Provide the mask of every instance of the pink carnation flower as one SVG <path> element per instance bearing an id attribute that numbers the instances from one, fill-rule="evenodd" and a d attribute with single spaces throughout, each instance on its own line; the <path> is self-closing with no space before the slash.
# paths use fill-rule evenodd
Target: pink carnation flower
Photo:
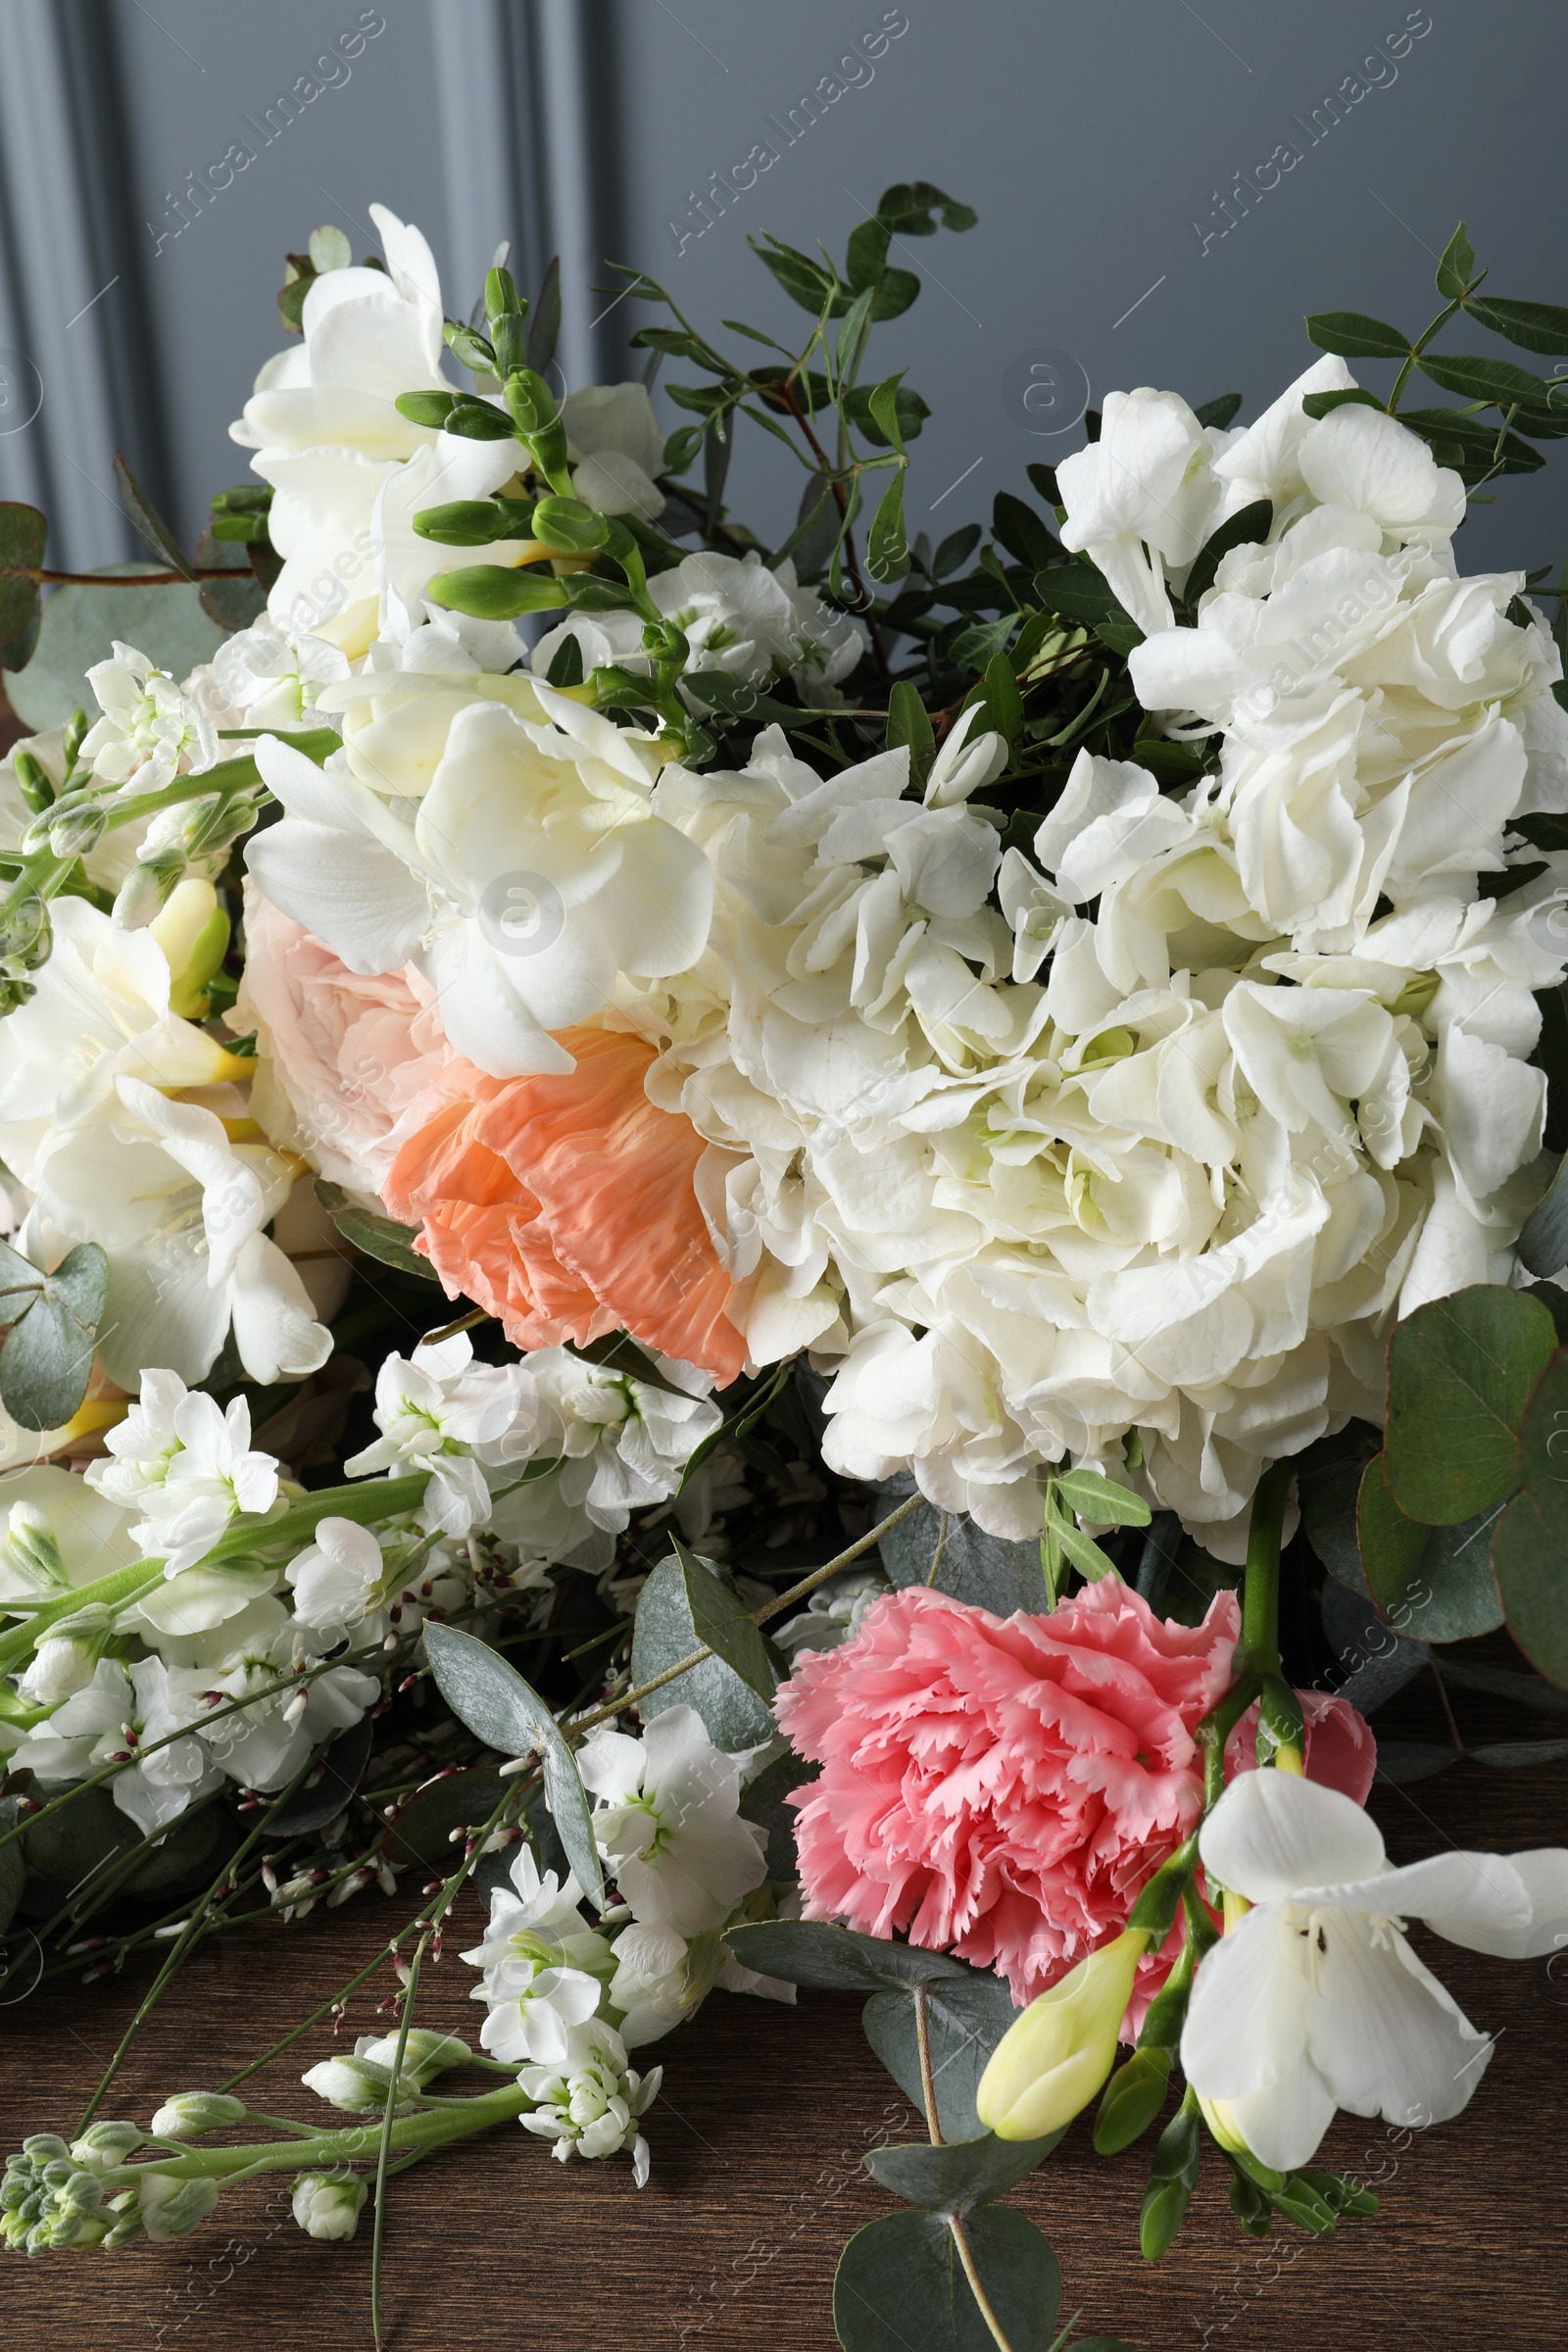
<path id="1" fill-rule="evenodd" d="M 1197 1629 L 1162 1620 L 1117 1578 L 1106 1576 L 1047 1616 L 1000 1617 L 922 1588 L 900 1591 L 875 1603 L 852 1642 L 806 1657 L 777 1694 L 777 1718 L 800 1752 L 824 1767 L 818 1780 L 793 1796 L 806 1915 L 945 1950 L 1004 1974 L 1020 2005 L 1123 1928 L 1132 1899 L 1201 1816 L 1201 1760 L 1194 1730 L 1228 1685 L 1241 1617 L 1235 1593 L 1221 1592 Z M 1147 1955 L 1128 2016 L 1133 2029 L 1169 1968 L 1168 1954 Z"/>
<path id="2" fill-rule="evenodd" d="M 1303 1761 L 1305 1777 L 1340 1791 L 1364 1806 L 1376 1776 L 1377 1744 L 1371 1726 L 1348 1700 L 1319 1690 L 1298 1690 L 1296 1694 L 1303 1712 Z M 1255 1702 L 1239 1721 L 1228 1740 L 1225 1754 L 1226 1779 L 1257 1769 L 1256 1742 L 1258 1708 Z"/>
<path id="3" fill-rule="evenodd" d="M 229 1024 L 239 1033 L 254 1027 L 258 1035 L 258 1067 L 251 1107 L 274 1142 L 299 1150 L 323 1176 L 363 1196 L 379 1197 L 401 1143 L 429 1116 L 444 1080 L 469 1071 L 445 1039 L 432 988 L 416 969 L 367 978 L 350 972 L 328 947 L 248 885 L 245 894 L 246 969 Z"/>

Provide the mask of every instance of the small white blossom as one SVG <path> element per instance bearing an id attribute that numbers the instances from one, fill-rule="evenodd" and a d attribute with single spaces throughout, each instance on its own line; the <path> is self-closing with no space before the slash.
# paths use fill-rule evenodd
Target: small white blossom
<path id="1" fill-rule="evenodd" d="M 338 1516 L 326 1516 L 318 1522 L 315 1541 L 288 1567 L 285 1579 L 294 1592 L 295 1616 L 315 1633 L 340 1636 L 363 1621 L 385 1567 L 385 1559 L 375 1536 L 368 1529 Z"/>
<path id="2" fill-rule="evenodd" d="M 220 1785 L 220 1776 L 199 1740 L 193 1737 L 175 1738 L 143 1757 L 139 1750 L 192 1726 L 199 1709 L 171 1677 L 163 1660 L 155 1655 L 123 1667 L 112 1659 L 101 1659 L 91 1679 L 23 1741 L 10 1759 L 13 1769 L 31 1769 L 46 1783 L 74 1781 L 117 1758 L 133 1758 L 109 1783 L 117 1805 L 149 1837 L 168 1827 L 191 1801 Z"/>
<path id="3" fill-rule="evenodd" d="M 293 2184 L 291 2198 L 293 2218 L 310 2237 L 325 2240 L 348 2240 L 356 2234 L 360 2213 L 368 2193 L 366 2181 L 348 2173 L 306 2173 L 298 2176 Z"/>
<path id="4" fill-rule="evenodd" d="M 139 1501 L 145 1516 L 131 1532 L 149 1557 L 164 1556 L 170 1578 L 204 1558 L 238 1514 L 269 1512 L 278 1494 L 278 1464 L 270 1454 L 251 1450 L 249 1407 L 243 1398 L 233 1398 L 225 1412 L 204 1392 L 189 1393 L 172 1372 L 144 1373 L 142 1401 L 109 1437 L 118 1460 L 94 1466 L 88 1477 L 97 1490 L 125 1504 Z"/>
<path id="5" fill-rule="evenodd" d="M 162 789 L 178 773 L 199 771 L 213 765 L 220 754 L 217 730 L 205 711 L 184 695 L 176 681 L 131 646 L 114 640 L 112 659 L 94 665 L 86 674 L 103 712 L 82 740 L 81 755 L 96 775 L 122 786 L 133 780 L 138 792 Z"/>
<path id="6" fill-rule="evenodd" d="M 632 2153 L 634 2180 L 639 2187 L 647 2183 L 651 2152 L 636 2124 L 658 2093 L 662 2068 L 656 2068 L 645 2078 L 628 2068 L 626 2048 L 619 2035 L 601 2019 L 573 2028 L 561 2061 L 524 2066 L 518 2078 L 523 2090 L 538 2102 L 534 2112 L 518 2118 L 524 2129 L 555 2142 L 552 2152 L 559 2160 L 606 2158 L 627 2149 Z"/>
<path id="7" fill-rule="evenodd" d="M 652 1717 L 641 1740 L 605 1728 L 585 1742 L 578 1759 L 584 1783 L 603 1802 L 593 1821 L 597 1839 L 637 1921 L 671 1928 L 686 1937 L 722 1926 L 735 1905 L 766 1877 L 764 1832 L 738 1816 L 743 1760 L 716 1748 L 695 1709 L 674 1705 Z"/>
<path id="8" fill-rule="evenodd" d="M 424 1525 L 458 1537 L 489 1515 L 490 1491 L 480 1464 L 480 1448 L 488 1455 L 515 1428 L 524 1401 L 514 1368 L 474 1364 L 468 1336 L 462 1332 L 440 1342 L 418 1346 L 412 1358 L 386 1357 L 377 1376 L 374 1417 L 382 1436 L 344 1464 L 351 1477 L 385 1470 L 390 1476 L 411 1470 L 428 1473 L 431 1481 L 420 1515 Z"/>
<path id="9" fill-rule="evenodd" d="M 462 1957 L 486 1973 L 469 1997 L 486 2002 L 489 2010 L 480 2035 L 483 2048 L 502 2061 L 533 2060 L 556 2066 L 565 2057 L 570 2034 L 596 2015 L 605 1982 L 613 1971 L 613 1957 L 606 1937 L 587 1927 L 578 1908 L 583 1894 L 573 1875 L 561 1884 L 553 1872 L 540 1876 L 530 1847 L 522 1845 L 511 1874 L 514 1890 L 494 1888 L 490 1920 L 484 1940 Z"/>

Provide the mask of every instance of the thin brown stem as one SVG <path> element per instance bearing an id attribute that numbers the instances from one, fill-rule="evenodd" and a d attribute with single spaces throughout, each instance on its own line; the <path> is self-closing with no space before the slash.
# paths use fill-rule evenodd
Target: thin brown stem
<path id="1" fill-rule="evenodd" d="M 914 1987 L 915 2026 L 922 2093 L 929 2135 L 932 2145 L 944 2144 L 940 2126 L 930 2050 L 926 1986 L 918 1982 Z"/>
<path id="2" fill-rule="evenodd" d="M 962 2221 L 956 2217 L 949 2217 L 949 2226 L 972 2295 L 990 2333 L 1001 2352 L 1012 2352 L 1012 2348 L 980 2279 Z"/>

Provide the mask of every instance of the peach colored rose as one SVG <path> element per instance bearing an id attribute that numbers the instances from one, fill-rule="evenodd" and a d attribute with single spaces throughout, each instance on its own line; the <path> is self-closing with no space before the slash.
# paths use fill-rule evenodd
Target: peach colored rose
<path id="1" fill-rule="evenodd" d="M 445 1039 L 430 986 L 412 965 L 403 973 L 364 978 L 351 972 L 324 944 L 248 886 L 245 895 L 246 964 L 229 1025 L 239 1034 L 254 1027 L 258 1037 L 258 1067 L 251 1107 L 274 1141 L 297 1150 L 327 1178 L 361 1195 L 379 1196 L 401 1144 L 427 1113 L 433 1090 L 459 1059 Z"/>
<path id="2" fill-rule="evenodd" d="M 391 1215 L 422 1228 L 418 1248 L 433 1263 L 450 1297 L 466 1296 L 499 1316 L 509 1339 L 521 1348 L 584 1343 L 622 1326 L 642 1345 L 698 1366 L 725 1384 L 743 1369 L 746 1343 L 727 1313 L 735 1288 L 717 1256 L 694 1189 L 694 1173 L 706 1147 L 688 1118 L 654 1106 L 643 1085 L 655 1053 L 643 1040 L 616 1032 L 567 1028 L 559 1037 L 577 1064 L 570 1073 L 497 1080 L 457 1064 L 440 1079 L 441 1106 L 400 1148 L 383 1194 Z"/>
<path id="3" fill-rule="evenodd" d="M 821 1777 L 793 1795 L 806 1915 L 945 1950 L 1004 1974 L 1021 2005 L 1120 1931 L 1139 1888 L 1200 1819 L 1202 1768 L 1195 1729 L 1228 1685 L 1241 1617 L 1235 1593 L 1221 1592 L 1197 1629 L 1162 1620 L 1112 1575 L 1045 1615 L 1002 1618 L 921 1587 L 878 1600 L 848 1643 L 805 1658 L 777 1694 L 777 1718 L 800 1753 L 822 1764 Z M 1142 1961 L 1129 2024 L 1133 2027 L 1167 1971 L 1174 1945 Z"/>

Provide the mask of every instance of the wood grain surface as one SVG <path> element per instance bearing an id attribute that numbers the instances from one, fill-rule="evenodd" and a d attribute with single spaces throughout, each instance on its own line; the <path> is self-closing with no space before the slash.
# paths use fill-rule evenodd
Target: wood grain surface
<path id="1" fill-rule="evenodd" d="M 624 2163 L 559 2166 L 540 2142 L 513 2129 L 442 2153 L 392 2183 L 385 2286 L 389 2352 L 832 2352 L 831 2285 L 838 2249 L 854 2230 L 895 2206 L 860 2169 L 869 2143 L 916 2134 L 916 2123 L 864 2042 L 854 1998 L 806 1993 L 798 2010 L 716 1992 L 697 2020 L 660 2044 L 666 2085 L 649 2120 L 654 2178 L 639 2193 Z M 1176 2247 L 1157 2270 L 1141 2263 L 1135 2233 L 1150 2142 L 1108 2162 L 1095 2157 L 1083 2124 L 1013 2198 L 1052 2237 L 1063 2271 L 1063 2314 L 1152 2352 L 1216 2344 L 1240 2352 L 1449 2352 L 1463 2340 L 1496 2352 L 1558 2352 L 1568 2334 L 1568 2238 L 1560 2219 L 1568 2162 L 1568 1963 L 1504 1964 L 1416 1935 L 1473 2021 L 1501 2038 L 1467 2116 L 1403 2143 L 1381 2124 L 1340 2119 L 1323 2157 L 1377 2186 L 1383 2212 L 1321 2242 L 1282 2227 L 1262 2245 L 1241 2232 L 1210 2161 Z M 200 2232 L 176 2245 L 8 2261 L 0 2272 L 7 2345 L 52 2352 L 337 2352 L 368 2344 L 368 2228 L 348 2247 L 308 2241 L 291 2222 L 282 2174 L 231 2193 Z M 149 2021 L 106 2111 L 141 2120 L 168 2090 L 215 2084 L 346 1979 L 408 1911 L 372 1893 L 339 1912 L 207 1948 Z M 0 2015 L 0 2117 L 7 2145 L 40 2128 L 68 2131 L 147 1981 L 43 1990 Z M 1405 1789 L 1380 1787 L 1372 1800 L 1397 1861 L 1451 1843 L 1508 1849 L 1563 1839 L 1568 1828 L 1568 1765 L 1517 1774 L 1467 1766 Z M 418 2021 L 472 2034 L 471 1973 L 456 1955 L 480 1919 L 470 1894 L 441 1968 L 426 1971 Z M 331 2046 L 324 2029 L 260 2080 L 258 2104 L 301 2116 L 319 2111 L 297 2075 Z M 352 2006 L 348 2033 L 377 2025 L 369 1987 Z"/>

